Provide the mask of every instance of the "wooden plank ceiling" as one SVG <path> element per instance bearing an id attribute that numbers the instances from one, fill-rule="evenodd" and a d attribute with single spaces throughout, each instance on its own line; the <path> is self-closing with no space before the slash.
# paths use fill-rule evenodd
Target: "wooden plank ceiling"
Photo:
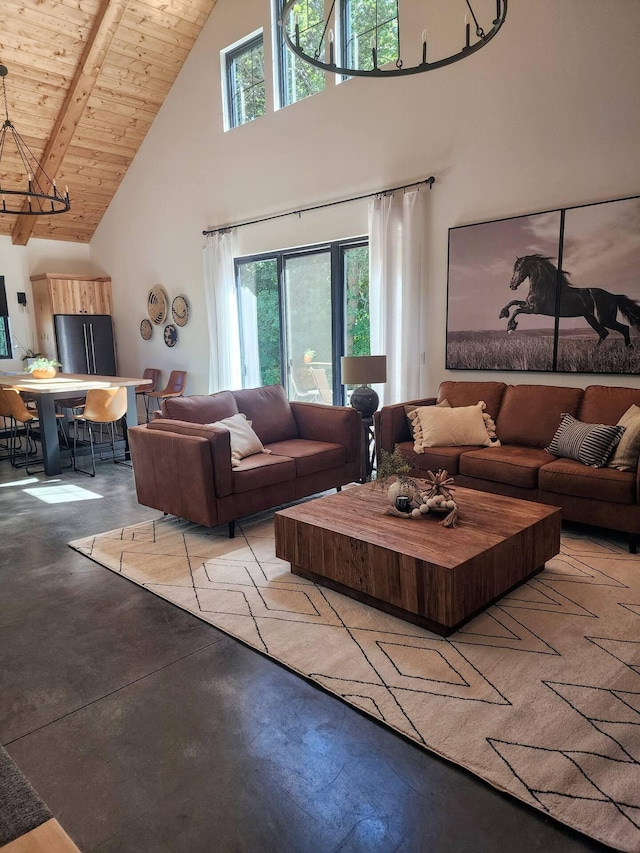
<path id="1" fill-rule="evenodd" d="M 70 212 L 51 216 L 24 216 L 0 214 L 0 234 L 11 235 L 14 244 L 25 245 L 30 237 L 89 242 L 196 39 L 217 0 L 0 0 L 0 61 L 9 71 L 5 79 L 10 120 L 61 191 L 68 185 L 71 202 Z M 6 149 L 0 162 L 0 179 L 8 188 L 19 184 L 13 152 Z"/>

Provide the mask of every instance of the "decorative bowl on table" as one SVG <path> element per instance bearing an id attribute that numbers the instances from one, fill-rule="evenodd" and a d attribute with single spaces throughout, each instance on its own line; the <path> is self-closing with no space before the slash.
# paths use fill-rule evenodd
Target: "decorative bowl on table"
<path id="1" fill-rule="evenodd" d="M 57 373 L 57 368 L 61 364 L 57 361 L 42 357 L 33 360 L 28 366 L 27 369 L 35 379 L 50 379 L 55 377 Z"/>

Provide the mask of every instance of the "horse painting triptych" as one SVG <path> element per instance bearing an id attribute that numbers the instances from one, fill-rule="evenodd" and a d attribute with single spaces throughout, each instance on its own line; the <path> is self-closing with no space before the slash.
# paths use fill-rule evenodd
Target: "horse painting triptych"
<path id="1" fill-rule="evenodd" d="M 535 254 L 516 258 L 510 288 L 515 291 L 525 280 L 529 279 L 529 291 L 525 300 L 512 300 L 500 310 L 499 319 L 508 318 L 507 331 L 514 332 L 519 324 L 515 318 L 520 314 L 539 314 L 562 317 L 583 317 L 598 335 L 597 346 L 601 344 L 609 334 L 609 330 L 618 332 L 623 336 L 626 347 L 632 348 L 628 326 L 617 321 L 618 311 L 636 328 L 640 328 L 640 303 L 623 295 L 617 295 L 600 288 L 581 288 L 570 285 L 565 270 L 559 271 L 547 257 Z M 510 315 L 510 308 L 518 306 Z"/>
<path id="2" fill-rule="evenodd" d="M 447 339 L 446 368 L 640 374 L 640 196 L 453 228 L 449 232 Z M 523 297 L 504 300 L 509 290 Z"/>

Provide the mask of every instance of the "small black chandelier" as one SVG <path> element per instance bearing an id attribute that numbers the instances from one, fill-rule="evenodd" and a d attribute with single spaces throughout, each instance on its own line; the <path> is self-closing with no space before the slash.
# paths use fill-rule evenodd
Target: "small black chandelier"
<path id="1" fill-rule="evenodd" d="M 460 50 L 430 61 L 429 31 L 425 29 L 417 46 L 421 51 L 421 60 L 413 65 L 405 65 L 402 59 L 398 0 L 395 3 L 395 16 L 384 17 L 384 12 L 379 12 L 379 0 L 375 0 L 375 20 L 359 34 L 354 32 L 344 13 L 346 6 L 344 2 L 340 4 L 340 14 L 335 13 L 336 0 L 332 2 L 328 16 L 320 21 L 314 21 L 309 27 L 309 0 L 284 0 L 281 23 L 283 36 L 290 50 L 301 59 L 320 69 L 344 76 L 387 77 L 415 74 L 436 69 L 464 59 L 484 47 L 497 33 L 506 19 L 508 0 L 495 0 L 495 16 L 491 21 L 491 28 L 484 30 L 469 0 L 461 0 L 461 6 L 464 10 L 464 23 L 461 27 Z M 339 41 L 344 46 L 340 51 L 341 56 L 336 62 L 336 45 Z M 387 36 L 385 50 L 380 42 L 380 34 L 384 31 Z M 390 38 L 395 41 L 391 58 L 388 43 Z M 359 35 L 368 40 L 363 46 L 359 42 Z M 299 13 L 302 8 L 306 20 L 301 22 Z M 339 32 L 341 38 L 335 39 L 334 28 Z"/>
<path id="2" fill-rule="evenodd" d="M 67 212 L 70 208 L 69 194 L 67 187 L 63 196 L 57 189 L 54 180 L 49 177 L 18 132 L 9 118 L 5 79 L 8 73 L 6 66 L 0 64 L 0 74 L 4 99 L 5 119 L 0 130 L 0 213 L 34 215 L 49 215 Z M 7 155 L 13 147 L 20 161 L 26 178 L 26 186 L 18 189 L 8 187 L 5 182 L 8 170 Z M 3 170 L 3 155 L 5 158 Z"/>

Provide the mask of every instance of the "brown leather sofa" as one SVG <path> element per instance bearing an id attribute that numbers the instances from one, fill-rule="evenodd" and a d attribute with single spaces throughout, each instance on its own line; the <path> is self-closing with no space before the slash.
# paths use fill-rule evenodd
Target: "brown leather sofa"
<path id="1" fill-rule="evenodd" d="M 592 468 L 573 460 L 557 457 L 545 451 L 559 426 L 563 412 L 587 423 L 615 424 L 632 404 L 640 405 L 640 389 L 595 385 L 582 388 L 536 385 L 508 385 L 497 382 L 446 381 L 441 384 L 437 396 L 382 408 L 375 417 L 377 447 L 391 452 L 398 444 L 411 467 L 411 476 L 420 477 L 428 470 L 446 469 L 454 478 L 457 485 L 550 504 L 562 508 L 564 519 L 622 531 L 629 534 L 629 550 L 636 554 L 636 541 L 640 528 L 640 479 L 638 471 L 622 471 L 611 468 Z M 422 453 L 415 453 L 405 405 L 433 405 L 445 399 L 453 406 L 472 406 L 482 399 L 494 421 L 501 446 L 490 447 L 465 446 L 428 448 Z"/>
<path id="2" fill-rule="evenodd" d="M 236 519 L 357 480 L 360 474 L 361 419 L 359 413 L 350 407 L 338 407 L 288 401 L 280 384 L 238 391 L 225 391 L 206 396 L 177 397 L 165 400 L 162 405 L 162 416 L 147 424 L 130 429 L 128 434 L 138 500 L 142 504 L 209 527 L 229 522 L 229 534 L 233 536 Z M 211 424 L 238 413 L 246 416 L 268 453 L 259 453 L 242 459 L 236 467 L 232 467 L 229 431 Z"/>

